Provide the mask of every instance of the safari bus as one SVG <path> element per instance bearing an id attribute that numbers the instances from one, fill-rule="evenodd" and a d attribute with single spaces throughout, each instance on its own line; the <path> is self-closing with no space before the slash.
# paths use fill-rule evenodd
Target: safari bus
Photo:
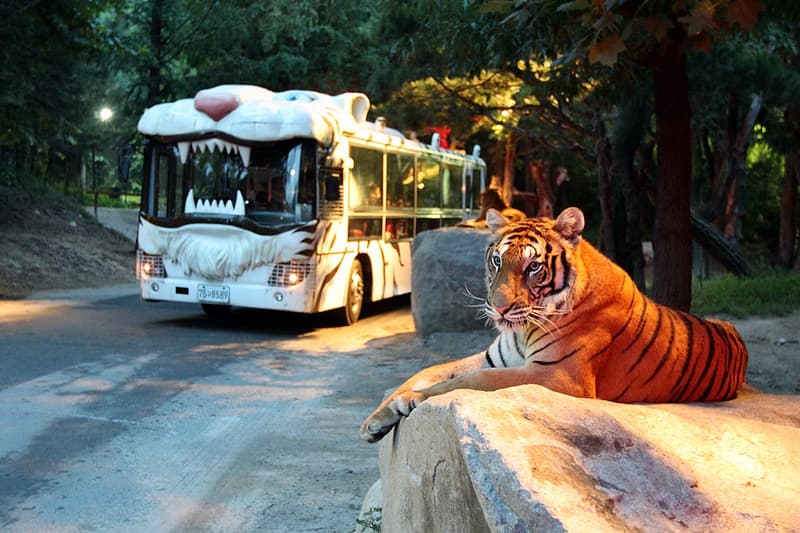
<path id="1" fill-rule="evenodd" d="M 334 96 L 303 90 L 275 92 L 257 86 L 227 85 L 200 91 L 193 97 L 156 105 L 146 110 L 137 124 L 145 142 L 141 206 L 137 245 L 136 273 L 143 300 L 197 303 L 211 316 L 221 315 L 233 306 L 310 313 L 335 310 L 348 325 L 358 320 L 363 304 L 411 292 L 412 244 L 415 234 L 475 218 L 479 212 L 478 199 L 485 182 L 486 167 L 477 144 L 471 154 L 442 148 L 436 133 L 428 145 L 387 126 L 385 119 L 367 120 L 370 102 L 364 93 L 346 93 Z"/>

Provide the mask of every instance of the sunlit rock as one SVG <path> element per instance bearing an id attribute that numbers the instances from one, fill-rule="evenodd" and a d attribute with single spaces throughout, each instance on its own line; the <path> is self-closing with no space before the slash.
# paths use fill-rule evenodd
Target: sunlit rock
<path id="1" fill-rule="evenodd" d="M 487 327 L 487 320 L 480 314 L 486 292 L 484 277 L 484 256 L 487 246 L 492 239 L 491 233 L 487 230 L 454 227 L 422 232 L 415 238 L 413 246 L 412 293 L 412 313 L 417 333 L 422 336 L 441 331 L 467 331 Z"/>
<path id="2" fill-rule="evenodd" d="M 427 400 L 382 441 L 380 448 L 384 532 L 411 531 L 800 531 L 800 514 L 796 503 L 800 500 L 800 416 L 800 396 L 782 396 L 748 393 L 731 402 L 712 404 L 631 405 L 572 398 L 532 385 L 492 392 L 458 391 Z"/>

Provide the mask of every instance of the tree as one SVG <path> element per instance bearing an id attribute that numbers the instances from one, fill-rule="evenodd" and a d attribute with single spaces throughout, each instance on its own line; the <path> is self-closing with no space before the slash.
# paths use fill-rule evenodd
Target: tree
<path id="1" fill-rule="evenodd" d="M 691 228 L 690 224 L 691 144 L 691 114 L 687 68 L 687 50 L 692 47 L 710 50 L 714 40 L 736 26 L 749 30 L 754 27 L 760 8 L 759 0 L 689 0 L 685 2 L 566 1 L 529 0 L 515 3 L 482 2 L 450 3 L 435 9 L 426 3 L 425 22 L 430 30 L 414 36 L 410 48 L 418 54 L 421 46 L 433 59 L 432 64 L 467 71 L 479 68 L 513 69 L 521 63 L 549 64 L 565 88 L 578 83 L 594 85 L 597 93 L 604 87 L 628 85 L 642 67 L 652 74 L 658 160 L 656 183 L 654 297 L 660 302 L 682 309 L 688 309 L 691 292 Z M 412 1 L 397 12 L 400 20 L 415 19 Z M 572 102 L 570 98 L 557 99 L 559 112 L 565 108 L 559 104 Z M 464 46 L 452 46 L 456 40 Z"/>

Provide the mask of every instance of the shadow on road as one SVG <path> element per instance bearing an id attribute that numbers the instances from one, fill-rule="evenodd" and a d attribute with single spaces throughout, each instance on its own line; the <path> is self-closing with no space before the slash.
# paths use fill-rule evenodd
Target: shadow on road
<path id="1" fill-rule="evenodd" d="M 337 311 L 332 311 L 315 314 L 309 314 L 241 308 L 234 308 L 226 315 L 213 317 L 206 315 L 198 305 L 196 314 L 156 321 L 153 324 L 191 329 L 230 331 L 236 331 L 245 333 L 277 335 L 285 337 L 294 337 L 319 329 L 340 328 L 345 336 L 349 327 L 341 322 Z M 410 296 L 405 295 L 378 302 L 365 304 L 361 315 L 360 322 L 385 313 L 410 307 Z M 143 305 L 161 305 L 155 304 L 143 303 Z"/>

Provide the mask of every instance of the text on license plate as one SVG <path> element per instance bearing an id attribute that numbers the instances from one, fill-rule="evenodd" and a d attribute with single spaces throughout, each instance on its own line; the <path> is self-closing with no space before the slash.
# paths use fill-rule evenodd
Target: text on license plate
<path id="1" fill-rule="evenodd" d="M 223 303 L 227 304 L 230 300 L 230 291 L 228 286 L 199 284 L 197 287 L 197 299 L 202 302 Z"/>

